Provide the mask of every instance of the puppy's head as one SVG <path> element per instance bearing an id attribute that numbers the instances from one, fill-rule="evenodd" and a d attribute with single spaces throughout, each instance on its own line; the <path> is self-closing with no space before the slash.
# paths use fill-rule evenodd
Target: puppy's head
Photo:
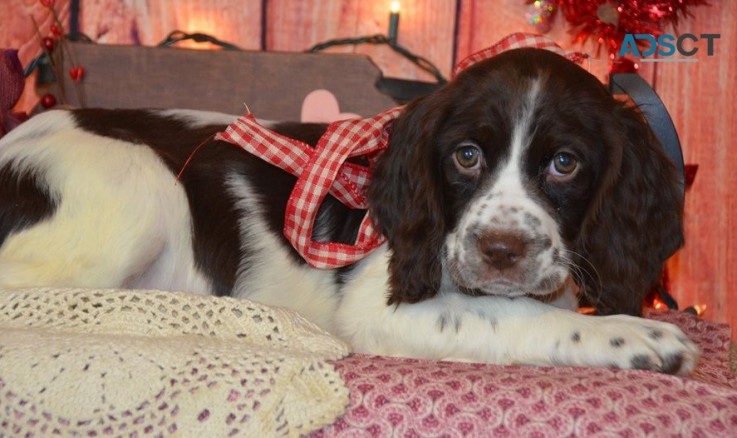
<path id="1" fill-rule="evenodd" d="M 641 299 L 655 280 L 664 261 L 682 242 L 682 198 L 674 169 L 639 113 L 615 100 L 596 78 L 562 56 L 540 49 L 513 49 L 469 67 L 441 90 L 409 104 L 393 127 L 389 149 L 377 163 L 369 193 L 372 216 L 388 238 L 392 256 L 390 263 L 390 303 L 415 302 L 434 296 L 442 288 L 453 288 L 473 295 L 544 296 L 554 293 L 571 274 L 585 294 L 603 312 L 639 313 Z"/>

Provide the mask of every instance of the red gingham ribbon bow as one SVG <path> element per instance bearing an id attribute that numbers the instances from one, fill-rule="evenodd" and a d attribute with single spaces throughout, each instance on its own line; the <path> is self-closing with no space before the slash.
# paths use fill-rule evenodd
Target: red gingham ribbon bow
<path id="1" fill-rule="evenodd" d="M 370 168 L 346 162 L 348 157 L 367 156 L 370 163 L 388 146 L 390 126 L 403 110 L 399 106 L 370 118 L 338 121 L 330 124 L 314 149 L 299 141 L 278 134 L 258 124 L 250 113 L 238 119 L 214 138 L 241 146 L 249 152 L 278 167 L 298 177 L 297 181 L 288 201 L 285 218 L 284 235 L 303 258 L 311 265 L 318 268 L 335 268 L 349 265 L 363 258 L 387 240 L 370 220 L 368 212 L 362 221 L 355 244 L 312 241 L 314 222 L 319 208 L 328 192 L 351 209 L 368 209 L 366 192 L 371 176 Z M 455 69 L 454 74 L 481 60 L 486 59 L 503 51 L 519 47 L 534 47 L 545 48 L 566 56 L 562 49 L 545 37 L 526 34 L 513 34 L 491 47 L 465 58 Z"/>
<path id="2" fill-rule="evenodd" d="M 536 48 L 545 49 L 566 57 L 573 62 L 580 64 L 588 55 L 578 52 L 567 53 L 553 41 L 543 36 L 534 34 L 522 33 L 515 33 L 509 35 L 490 47 L 474 53 L 465 58 L 457 64 L 453 72 L 453 77 L 461 71 L 482 60 L 488 59 L 498 54 L 508 50 L 519 48 Z"/>
<path id="3" fill-rule="evenodd" d="M 334 268 L 348 265 L 360 260 L 383 243 L 386 239 L 374 226 L 367 213 L 362 222 L 354 245 L 332 242 L 317 242 L 312 239 L 314 223 L 319 207 L 328 192 L 348 207 L 356 209 L 368 209 L 366 190 L 370 181 L 371 169 L 345 161 L 348 157 L 367 156 L 373 159 L 388 146 L 389 134 L 388 129 L 401 111 L 400 107 L 391 109 L 371 118 L 338 121 L 330 124 L 314 149 L 300 141 L 285 137 L 259 125 L 251 114 L 239 118 L 224 131 L 218 134 L 215 138 L 236 144 L 268 162 L 298 177 L 297 181 L 288 201 L 285 218 L 284 235 L 304 259 L 311 265 L 318 268 Z"/>

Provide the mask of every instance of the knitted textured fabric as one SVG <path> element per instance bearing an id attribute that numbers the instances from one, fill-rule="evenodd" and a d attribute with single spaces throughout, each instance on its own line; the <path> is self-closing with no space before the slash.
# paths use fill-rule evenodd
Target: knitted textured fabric
<path id="1" fill-rule="evenodd" d="M 345 409 L 349 394 L 339 374 L 325 360 L 336 360 L 348 354 L 348 347 L 293 312 L 262 306 L 250 301 L 157 291 L 132 291 L 47 288 L 0 292 L 0 436 L 142 435 L 221 436 L 299 436 L 333 422 Z"/>

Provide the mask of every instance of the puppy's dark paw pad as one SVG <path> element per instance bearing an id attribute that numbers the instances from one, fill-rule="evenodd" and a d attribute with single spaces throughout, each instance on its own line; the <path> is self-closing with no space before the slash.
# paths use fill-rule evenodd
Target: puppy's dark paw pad
<path id="1" fill-rule="evenodd" d="M 676 353 L 671 355 L 664 358 L 664 362 L 661 367 L 659 371 L 669 374 L 676 374 L 683 368 L 685 359 L 683 353 Z"/>
<path id="2" fill-rule="evenodd" d="M 630 362 L 632 369 L 651 370 L 657 370 L 661 368 L 657 363 L 653 361 L 652 357 L 646 354 L 638 354 L 633 356 Z"/>

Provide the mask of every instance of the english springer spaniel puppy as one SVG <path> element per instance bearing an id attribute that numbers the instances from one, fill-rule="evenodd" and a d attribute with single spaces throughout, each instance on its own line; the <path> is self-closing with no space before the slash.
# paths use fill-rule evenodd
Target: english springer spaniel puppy
<path id="1" fill-rule="evenodd" d="M 192 111 L 160 110 L 59 110 L 46 112 L 21 125 L 0 141 L 0 287 L 5 289 L 38 286 L 158 289 L 247 298 L 264 304 L 290 308 L 348 342 L 355 352 L 489 363 L 634 368 L 681 374 L 693 370 L 699 351 L 674 325 L 640 318 L 642 299 L 658 277 L 664 261 L 682 244 L 682 196 L 675 170 L 639 113 L 614 99 L 595 77 L 562 56 L 540 49 L 516 49 L 474 64 L 437 92 L 409 103 L 392 127 L 389 148 L 376 161 L 369 193 L 369 212 L 388 242 L 354 265 L 339 269 L 315 269 L 307 265 L 283 237 L 285 206 L 296 178 L 227 142 L 206 140 L 234 118 Z M 328 196 L 317 217 L 315 239 L 352 243 L 364 211 L 352 210 Z M 274 131 L 314 144 L 326 127 L 318 125 L 273 124 Z M 574 310 L 580 297 L 595 306 L 601 316 L 583 315 Z M 180 180 L 175 177 L 192 156 Z"/>

